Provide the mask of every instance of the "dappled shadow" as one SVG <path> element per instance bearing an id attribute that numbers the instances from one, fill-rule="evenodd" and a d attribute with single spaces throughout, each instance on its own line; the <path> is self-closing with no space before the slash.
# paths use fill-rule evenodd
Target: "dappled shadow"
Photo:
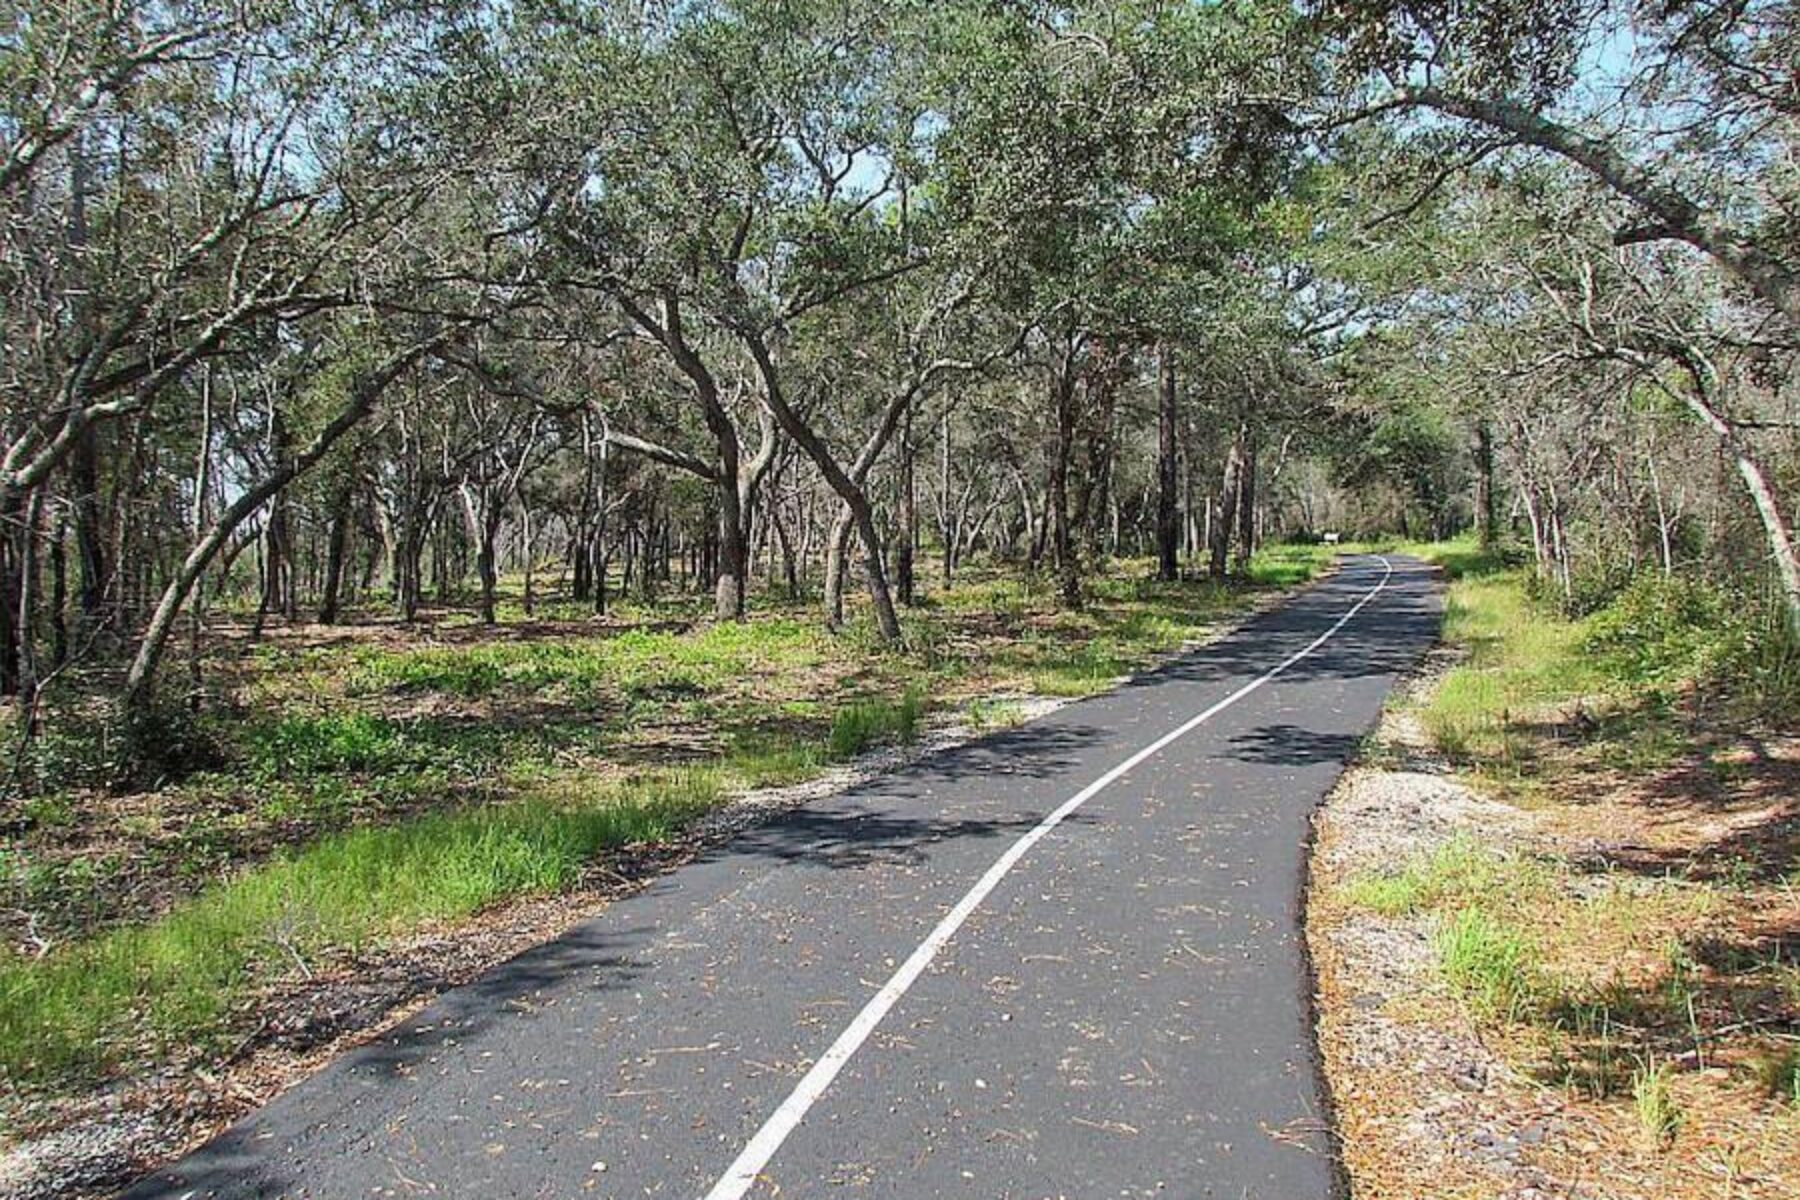
<path id="1" fill-rule="evenodd" d="M 1682 730 L 1694 747 L 1683 759 L 1667 768 L 1646 774 L 1636 788 L 1636 795 L 1646 804 L 1657 806 L 1701 807 L 1718 812 L 1743 811 L 1766 806 L 1776 806 L 1800 796 L 1800 758 L 1772 758 L 1759 738 L 1734 735 L 1710 736 L 1708 729 L 1690 727 Z"/>
<path id="2" fill-rule="evenodd" d="M 1547 1016 L 1564 1034 L 1542 1071 L 1547 1082 L 1574 1084 L 1599 1097 L 1630 1090 L 1634 1074 L 1651 1061 L 1679 1070 L 1723 1069 L 1744 1077 L 1758 1077 L 1790 1052 L 1800 1029 L 1800 913 L 1790 887 L 1800 852 L 1800 764 L 1749 736 L 1682 727 L 1694 746 L 1676 764 L 1627 776 L 1591 771 L 1584 788 L 1613 803 L 1605 822 L 1625 836 L 1572 855 L 1567 862 L 1575 872 L 1702 885 L 1695 897 L 1711 902 L 1685 933 L 1670 928 L 1659 960 L 1623 966 L 1612 977 L 1557 999 Z M 1622 886 L 1634 890 L 1645 886 L 1629 878 Z"/>
<path id="3" fill-rule="evenodd" d="M 1229 757 L 1241 761 L 1277 765 L 1306 765 L 1322 763 L 1347 762 L 1356 752 L 1362 738 L 1349 734 L 1321 733 L 1290 724 L 1275 724 L 1261 727 L 1233 737 Z"/>
<path id="4" fill-rule="evenodd" d="M 489 1054 L 504 1059 L 512 1022 L 562 1019 L 565 1008 L 580 1011 L 580 997 L 596 992 L 631 993 L 642 986 L 650 951 L 665 929 L 654 925 L 621 926 L 603 918 L 588 921 L 452 989 L 382 1038 L 347 1054 L 185 1159 L 144 1179 L 124 1195 L 124 1200 L 170 1200 L 185 1195 L 254 1196 L 289 1194 L 313 1176 L 295 1161 L 289 1142 L 297 1129 L 381 1129 L 454 1064 L 471 1067 Z M 941 752 L 813 807 L 795 809 L 699 852 L 697 859 L 716 862 L 774 860 L 841 870 L 893 863 L 918 864 L 937 850 L 975 839 L 1010 839 L 1042 820 L 1037 812 L 951 820 L 936 814 L 931 790 L 950 781 L 966 781 L 972 772 L 1048 776 L 1067 769 L 1081 750 L 1097 742 L 1102 731 L 1082 724 L 1005 730 L 980 742 Z M 675 878 L 662 874 L 641 895 L 654 896 Z"/>
<path id="5" fill-rule="evenodd" d="M 351 1053 L 332 1067 L 352 1075 L 403 1077 L 427 1058 L 476 1042 L 487 1029 L 507 1019 L 532 1016 L 546 997 L 628 988 L 646 968 L 634 955 L 650 944 L 658 931 L 649 925 L 615 929 L 590 920 L 489 970 L 475 980 L 451 990 L 385 1038 Z"/>
<path id="6" fill-rule="evenodd" d="M 730 847 L 731 856 L 751 855 L 838 869 L 859 868 L 879 863 L 917 864 L 925 860 L 933 846 L 952 840 L 1016 836 L 1040 823 L 1043 814 L 1029 813 L 1010 818 L 944 820 L 924 816 L 906 817 L 872 813 L 803 811 L 744 833 Z M 1078 824 L 1091 819 L 1078 812 L 1065 819 L 1065 824 Z"/>
<path id="7" fill-rule="evenodd" d="M 448 992 L 379 1039 L 343 1055 L 300 1084 L 176 1163 L 147 1175 L 119 1196 L 119 1200 L 167 1200 L 194 1195 L 222 1197 L 288 1195 L 304 1186 L 306 1161 L 296 1161 L 284 1139 L 298 1129 L 318 1129 L 329 1123 L 368 1131 L 381 1128 L 394 1111 L 431 1083 L 424 1067 L 453 1056 L 467 1066 L 481 1060 L 491 1045 L 499 1045 L 513 1022 L 557 1018 L 558 1006 L 584 993 L 629 990 L 646 969 L 640 956 L 658 932 L 652 927 L 607 928 L 589 921 L 492 968 L 473 981 Z"/>
<path id="8" fill-rule="evenodd" d="M 1630 981 L 1617 977 L 1553 1001 L 1543 1016 L 1562 1032 L 1535 1074 L 1546 1084 L 1576 1087 L 1597 1098 L 1629 1092 L 1635 1074 L 1651 1061 L 1684 1071 L 1724 1068 L 1740 1075 L 1756 1075 L 1768 1054 L 1800 1035 L 1800 914 L 1790 908 L 1786 912 L 1744 918 L 1732 930 L 1693 934 L 1671 944 L 1665 964 Z"/>
<path id="9" fill-rule="evenodd" d="M 639 898 L 659 897 L 684 887 L 715 888 L 736 864 L 779 863 L 841 871 L 923 863 L 942 854 L 957 872 L 983 870 L 996 850 L 1036 825 L 1066 793 L 1113 764 L 1120 752 L 1121 717 L 1146 699 L 1136 688 L 1184 684 L 1178 698 L 1202 705 L 1263 673 L 1326 631 L 1375 581 L 1366 570 L 1316 588 L 1290 607 L 1258 617 L 1232 638 L 1178 658 L 1133 680 L 1129 689 L 1071 706 L 1054 716 L 940 751 L 873 781 L 772 818 L 717 843 L 686 848 L 697 860 L 692 871 L 651 881 Z M 668 910 L 632 902 L 510 960 L 442 996 L 385 1037 L 349 1054 L 169 1170 L 159 1171 L 126 1194 L 128 1200 L 201 1195 L 277 1195 L 305 1191 L 310 1159 L 355 1151 L 396 1128 L 413 1099 L 486 1056 L 507 1060 L 506 1030 L 520 1022 L 556 1021 L 591 993 L 655 993 L 658 980 L 647 977 Z M 1284 673 L 1285 680 L 1390 676 L 1405 671 L 1434 640 L 1439 616 L 1428 578 L 1409 571 L 1384 600 Z M 1355 750 L 1355 739 L 1276 724 L 1233 739 L 1231 753 L 1249 761 L 1304 763 L 1342 760 Z M 769 724 L 756 729 L 777 741 L 790 730 Z M 958 798 L 955 815 L 945 812 L 944 795 Z M 1071 823 L 1094 819 L 1078 812 Z"/>
<path id="10" fill-rule="evenodd" d="M 991 817 L 947 818 L 937 815 L 934 792 L 982 778 L 1046 779 L 1068 773 L 1080 765 L 1082 753 L 1104 741 L 1105 731 L 1092 725 L 1047 721 L 991 733 L 977 740 L 937 752 L 824 800 L 751 827 L 711 853 L 711 857 L 762 858 L 839 868 L 855 868 L 879 862 L 921 862 L 932 846 L 949 841 L 1016 835 L 1037 824 L 1044 814 L 1035 808 Z M 1053 795 L 1043 806 L 1044 810 L 1062 797 Z"/>
<path id="11" fill-rule="evenodd" d="M 1698 882 L 1737 884 L 1775 883 L 1790 877 L 1800 866 L 1800 801 L 1791 803 L 1735 822 L 1728 832 L 1694 847 L 1657 847 L 1628 843 L 1601 846 L 1574 858 L 1571 865 L 1589 874 L 1622 871 L 1650 878 L 1679 877 Z"/>
<path id="12" fill-rule="evenodd" d="M 930 755 L 908 769 L 869 786 L 882 787 L 897 781 L 904 785 L 912 776 L 925 783 L 961 782 L 971 772 L 1045 778 L 1077 765 L 1082 752 L 1103 742 L 1108 732 L 1090 723 L 1075 723 L 1068 717 L 1060 717 L 989 733 L 974 741 Z M 865 789 L 854 789 L 852 795 Z"/>
<path id="13" fill-rule="evenodd" d="M 1363 610 L 1305 657 L 1284 667 L 1279 677 L 1285 683 L 1405 675 L 1438 637 L 1442 609 L 1431 575 L 1399 562 L 1392 582 Z M 1329 630 L 1354 605 L 1365 597 L 1381 576 L 1367 568 L 1335 578 L 1308 591 L 1297 600 L 1251 620 L 1228 640 L 1208 645 L 1135 677 L 1125 685 L 1126 691 L 1171 681 L 1211 684 L 1267 672 Z"/>

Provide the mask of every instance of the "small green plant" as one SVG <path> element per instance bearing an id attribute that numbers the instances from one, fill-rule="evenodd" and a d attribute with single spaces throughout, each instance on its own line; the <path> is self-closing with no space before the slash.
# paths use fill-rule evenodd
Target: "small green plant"
<path id="1" fill-rule="evenodd" d="M 118 711 L 110 737 L 111 782 L 116 788 L 153 787 L 222 765 L 226 761 L 217 741 L 181 697 L 159 690 L 130 708 Z"/>
<path id="2" fill-rule="evenodd" d="M 781 737 L 746 736 L 734 739 L 725 763 L 726 768 L 736 781 L 749 788 L 779 787 L 801 782 L 817 774 L 825 763 L 826 749 L 819 741 Z"/>
<path id="3" fill-rule="evenodd" d="M 1477 907 L 1458 910 L 1441 925 L 1433 940 L 1446 978 L 1480 1019 L 1493 1020 L 1519 1020 L 1532 1013 L 1540 992 L 1533 945 L 1522 934 L 1508 928 Z"/>
<path id="4" fill-rule="evenodd" d="M 1572 1000 L 1565 1005 L 1559 1019 L 1561 1037 L 1554 1044 L 1554 1056 L 1560 1063 L 1560 1073 L 1565 1086 L 1580 1089 L 1595 1099 L 1606 1099 L 1615 1095 L 1624 1082 L 1619 1061 L 1619 1041 L 1611 1005 L 1603 1000 L 1593 1001 Z"/>
<path id="5" fill-rule="evenodd" d="M 1632 1083 L 1633 1108 L 1640 1125 L 1658 1147 L 1665 1147 L 1673 1141 L 1681 1123 L 1681 1112 L 1670 1086 L 1671 1071 L 1667 1063 L 1660 1064 L 1650 1061 L 1640 1066 L 1634 1073 Z"/>
<path id="6" fill-rule="evenodd" d="M 1702 581 L 1645 572 L 1635 578 L 1586 623 L 1584 650 L 1596 656 L 1607 673 L 1641 688 L 1676 686 L 1707 673 L 1728 649 L 1731 620 L 1725 610 L 1725 598 L 1717 589 Z"/>
<path id="7" fill-rule="evenodd" d="M 1771 1097 L 1800 1109 L 1800 1045 L 1786 1044 L 1765 1052 L 1753 1059 L 1752 1065 L 1759 1083 Z"/>
<path id="8" fill-rule="evenodd" d="M 44 827 L 55 827 L 68 824 L 74 819 L 75 811 L 71 797 L 66 793 L 52 793 L 27 798 L 20 806 L 21 815 L 33 825 Z"/>
<path id="9" fill-rule="evenodd" d="M 910 686 L 897 701 L 878 699 L 855 701 L 839 709 L 833 720 L 828 746 L 831 758 L 839 760 L 852 758 L 874 744 L 897 742 L 909 743 L 915 740 L 925 704 L 922 691 Z"/>
<path id="10" fill-rule="evenodd" d="M 1698 966 L 1690 955 L 1686 946 L 1678 939 L 1668 939 L 1664 949 L 1668 972 L 1664 985 L 1664 1000 L 1670 1012 L 1680 1015 L 1687 1025 L 1702 1066 L 1704 1066 L 1704 1040 L 1700 1030 L 1696 1007 L 1699 986 L 1697 979 Z"/>
<path id="11" fill-rule="evenodd" d="M 1018 703 L 1011 701 L 979 699 L 969 703 L 966 711 L 970 725 L 977 730 L 983 731 L 1007 728 L 1018 725 L 1023 719 L 1023 709 Z"/>
<path id="12" fill-rule="evenodd" d="M 1044 696 L 1079 698 L 1105 690 L 1130 669 L 1130 658 L 1112 638 L 1094 638 L 1071 650 L 1066 650 L 1053 662 L 1036 671 L 1032 678 L 1033 690 Z"/>
<path id="13" fill-rule="evenodd" d="M 409 749 L 401 727 L 381 717 L 355 711 L 323 714 L 292 714 L 253 726 L 246 737 L 247 766 L 260 777 L 285 779 L 328 773 L 391 769 L 405 764 Z"/>
<path id="14" fill-rule="evenodd" d="M 1375 872 L 1357 876 L 1348 883 L 1345 890 L 1346 898 L 1354 905 L 1385 916 L 1408 915 L 1425 907 L 1425 880 L 1416 872 L 1409 869 L 1395 872 Z"/>
<path id="15" fill-rule="evenodd" d="M 1491 850 L 1460 836 L 1410 860 L 1397 869 L 1360 874 L 1349 881 L 1345 891 L 1346 898 L 1355 905 L 1383 915 L 1398 916 L 1449 905 L 1498 904 L 1543 885 L 1541 867 L 1529 860 Z"/>

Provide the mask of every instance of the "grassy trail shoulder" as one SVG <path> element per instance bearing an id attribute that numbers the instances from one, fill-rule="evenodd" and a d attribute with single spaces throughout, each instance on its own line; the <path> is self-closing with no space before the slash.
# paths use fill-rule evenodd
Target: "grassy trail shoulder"
<path id="1" fill-rule="evenodd" d="M 1571 618 L 1535 592 L 1527 574 L 1449 547 L 1444 668 L 1394 709 L 1360 765 L 1324 809 L 1307 933 L 1320 969 L 1322 1041 L 1357 1196 L 1486 1195 L 1522 1188 L 1596 1196 L 1777 1197 L 1800 1191 L 1800 757 L 1794 648 L 1758 608 L 1710 583 L 1645 577 L 1590 614 Z"/>

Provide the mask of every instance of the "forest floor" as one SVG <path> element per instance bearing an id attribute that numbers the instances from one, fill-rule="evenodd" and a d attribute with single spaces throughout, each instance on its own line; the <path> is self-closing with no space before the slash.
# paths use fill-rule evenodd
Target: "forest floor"
<path id="1" fill-rule="evenodd" d="M 1030 717 L 1063 699 L 1099 691 L 1163 654 L 1209 638 L 1329 565 L 1336 551 L 1283 547 L 1259 556 L 1246 583 L 1154 583 L 1144 562 L 1122 563 L 1094 583 L 1082 612 L 1058 611 L 1049 584 L 992 573 L 967 578 L 907 612 L 905 650 L 879 650 L 861 625 L 830 636 L 809 607 L 764 601 L 744 624 L 710 622 L 693 596 L 619 605 L 603 620 L 542 600 L 529 618 L 511 601 L 494 629 L 442 612 L 410 628 L 369 616 L 338 626 L 271 626 L 260 640 L 221 621 L 207 650 L 207 710 L 166 736 L 197 769 L 128 790 L 105 787 L 97 772 L 114 755 L 101 725 L 57 720 L 21 766 L 41 787 L 0 814 L 6 835 L 0 870 L 0 1196 L 75 1196 L 105 1187 L 239 1114 L 346 1047 L 377 1033 L 439 992 L 544 939 L 752 821 L 923 751 Z M 66 695 L 66 715 L 99 710 L 97 695 Z"/>
<path id="2" fill-rule="evenodd" d="M 1564 620 L 1529 600 L 1521 575 L 1469 570 L 1450 587 L 1445 645 L 1320 812 L 1307 930 L 1318 978 L 1322 1048 L 1353 1193 L 1360 1200 L 1407 1197 L 1786 1197 L 1800 1194 L 1800 747 L 1791 707 L 1743 704 L 1696 680 L 1711 649 L 1667 603 L 1630 603 L 1579 622 Z M 1792 695 L 1792 674 L 1764 683 L 1766 696 Z M 1770 672 L 1791 672 L 1794 664 L 1763 659 Z"/>

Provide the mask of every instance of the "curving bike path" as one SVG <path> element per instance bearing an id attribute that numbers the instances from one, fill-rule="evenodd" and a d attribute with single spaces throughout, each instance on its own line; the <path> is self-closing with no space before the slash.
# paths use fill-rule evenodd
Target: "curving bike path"
<path id="1" fill-rule="evenodd" d="M 187 1197 L 820 1197 L 1213 1197 L 1321 1200 L 1339 1193 L 1314 1055 L 1299 921 L 1309 815 L 1376 720 L 1388 691 L 1436 638 L 1440 602 L 1432 571 L 1416 561 L 1365 556 L 1218 642 L 1038 721 L 959 747 L 761 826 L 440 1000 L 388 1036 L 338 1060 L 197 1151 L 128 1190 L 130 1200 Z"/>

